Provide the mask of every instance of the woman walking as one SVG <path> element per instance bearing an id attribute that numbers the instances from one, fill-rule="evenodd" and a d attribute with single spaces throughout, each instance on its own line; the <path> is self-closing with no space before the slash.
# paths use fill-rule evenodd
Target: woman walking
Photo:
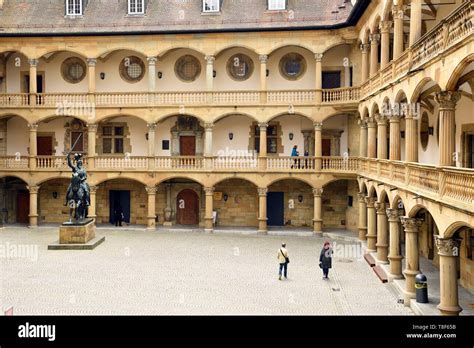
<path id="1" fill-rule="evenodd" d="M 326 241 L 322 249 L 320 254 L 319 265 L 320 267 L 323 271 L 323 280 L 329 279 L 328 277 L 329 271 L 332 267 L 332 258 L 333 250 L 332 250 L 330 242 Z"/>

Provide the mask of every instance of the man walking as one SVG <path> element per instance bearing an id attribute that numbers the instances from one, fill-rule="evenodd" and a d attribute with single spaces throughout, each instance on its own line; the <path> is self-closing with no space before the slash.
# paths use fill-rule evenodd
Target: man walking
<path id="1" fill-rule="evenodd" d="M 288 280 L 287 273 L 288 265 L 289 261 L 288 252 L 286 248 L 286 243 L 283 243 L 281 248 L 278 250 L 278 254 L 277 256 L 279 263 L 279 280 L 283 279 L 282 278 L 282 272 L 286 280 L 287 278 Z"/>

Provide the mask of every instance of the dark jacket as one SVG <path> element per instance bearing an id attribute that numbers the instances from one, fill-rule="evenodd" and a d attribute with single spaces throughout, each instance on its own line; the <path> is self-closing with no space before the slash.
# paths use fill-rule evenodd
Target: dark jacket
<path id="1" fill-rule="evenodd" d="M 323 248 L 321 251 L 319 260 L 322 265 L 322 268 L 332 268 L 332 256 L 333 252 L 332 248 L 326 249 Z"/>

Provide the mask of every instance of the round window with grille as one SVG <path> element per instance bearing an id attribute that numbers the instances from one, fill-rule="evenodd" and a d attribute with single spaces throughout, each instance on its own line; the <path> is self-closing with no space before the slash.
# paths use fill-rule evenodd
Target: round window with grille
<path id="1" fill-rule="evenodd" d="M 128 82 L 133 83 L 139 82 L 144 77 L 145 73 L 145 66 L 143 62 L 140 58 L 133 56 L 127 57 L 123 59 L 120 65 L 120 74 L 123 79 Z"/>
<path id="2" fill-rule="evenodd" d="M 199 76 L 201 72 L 201 65 L 198 59 L 191 55 L 187 55 L 178 59 L 175 65 L 175 73 L 179 79 L 185 82 L 192 82 L 196 80 Z"/>
<path id="3" fill-rule="evenodd" d="M 291 80 L 298 80 L 303 76 L 306 71 L 306 62 L 303 56 L 297 53 L 289 53 L 282 57 L 280 64 L 280 72 L 286 79 Z"/>
<path id="4" fill-rule="evenodd" d="M 85 78 L 87 70 L 86 64 L 80 58 L 72 57 L 67 59 L 62 63 L 61 70 L 62 75 L 65 81 L 75 84 L 81 82 Z"/>
<path id="5" fill-rule="evenodd" d="M 230 77 L 235 80 L 239 81 L 243 81 L 249 79 L 253 73 L 254 67 L 253 61 L 249 56 L 242 54 L 238 54 L 231 56 L 227 64 L 227 70 Z"/>

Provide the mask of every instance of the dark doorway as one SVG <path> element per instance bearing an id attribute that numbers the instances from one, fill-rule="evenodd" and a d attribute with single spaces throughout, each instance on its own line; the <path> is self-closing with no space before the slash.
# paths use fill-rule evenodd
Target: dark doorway
<path id="1" fill-rule="evenodd" d="M 177 224 L 184 225 L 199 225 L 199 198 L 196 192 L 190 189 L 185 189 L 178 194 L 177 199 Z"/>
<path id="2" fill-rule="evenodd" d="M 180 139 L 180 155 L 183 156 L 195 156 L 196 154 L 196 141 L 195 136 L 181 136 Z"/>
<path id="3" fill-rule="evenodd" d="M 52 156 L 53 154 L 53 140 L 52 136 L 38 136 L 37 139 L 37 155 L 42 156 Z"/>
<path id="4" fill-rule="evenodd" d="M 467 134 L 466 138 L 467 142 L 467 150 L 466 157 L 467 161 L 466 166 L 468 168 L 474 168 L 474 134 Z"/>
<path id="5" fill-rule="evenodd" d="M 270 226 L 284 226 L 284 192 L 269 192 L 267 195 L 267 217 L 268 219 L 267 224 Z"/>
<path id="6" fill-rule="evenodd" d="M 110 206 L 109 217 L 109 221 L 111 224 L 115 224 L 115 212 L 117 207 L 121 206 L 124 215 L 123 222 L 130 224 L 130 198 L 131 196 L 130 191 L 116 190 L 111 190 L 109 193 L 109 200 Z"/>
<path id="7" fill-rule="evenodd" d="M 322 156 L 328 157 L 326 156 L 331 156 L 331 139 L 322 139 Z"/>
<path id="8" fill-rule="evenodd" d="M 17 223 L 25 223 L 25 224 L 29 222 L 29 203 L 30 205 L 29 192 L 27 191 L 18 191 L 17 196 L 16 218 Z"/>
<path id="9" fill-rule="evenodd" d="M 323 72 L 322 75 L 322 88 L 325 89 L 329 89 L 340 88 L 341 86 L 341 72 L 339 71 L 331 71 L 327 72 Z"/>

